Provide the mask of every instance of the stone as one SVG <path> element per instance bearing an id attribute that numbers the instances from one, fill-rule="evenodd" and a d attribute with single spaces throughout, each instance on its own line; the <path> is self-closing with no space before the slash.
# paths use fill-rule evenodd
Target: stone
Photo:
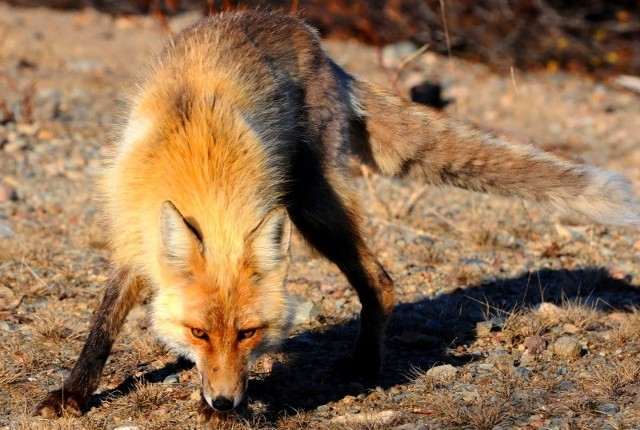
<path id="1" fill-rule="evenodd" d="M 557 356 L 565 358 L 574 358 L 579 357 L 582 349 L 579 341 L 575 337 L 571 336 L 562 336 L 555 341 L 553 345 L 553 351 Z"/>
<path id="2" fill-rule="evenodd" d="M 458 369 L 450 364 L 445 364 L 447 365 L 442 365 L 433 367 L 426 372 L 426 375 L 439 380 L 446 380 L 453 379 L 456 375 L 458 373 Z"/>
<path id="3" fill-rule="evenodd" d="M 532 335 L 525 338 L 523 343 L 527 350 L 532 354 L 538 354 L 545 350 L 547 345 L 546 341 L 542 337 L 538 335 Z"/>

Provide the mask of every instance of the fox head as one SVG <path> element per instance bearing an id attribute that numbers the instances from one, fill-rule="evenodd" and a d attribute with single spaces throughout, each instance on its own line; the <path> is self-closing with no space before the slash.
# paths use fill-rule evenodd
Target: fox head
<path id="1" fill-rule="evenodd" d="M 203 397 L 212 408 L 225 412 L 236 407 L 243 398 L 251 366 L 258 355 L 277 346 L 286 334 L 291 320 L 284 287 L 284 283 L 289 262 L 290 222 L 285 209 L 280 207 L 271 210 L 246 233 L 238 255 L 216 255 L 216 247 L 211 248 L 195 220 L 183 216 L 172 202 L 166 201 L 161 206 L 159 222 L 160 247 L 158 257 L 162 270 L 163 285 L 158 288 L 152 304 L 153 325 L 160 337 L 180 354 L 195 362 L 201 379 Z"/>

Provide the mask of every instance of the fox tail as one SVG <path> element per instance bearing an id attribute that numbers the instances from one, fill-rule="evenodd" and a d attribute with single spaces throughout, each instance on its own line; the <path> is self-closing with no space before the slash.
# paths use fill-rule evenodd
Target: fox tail
<path id="1" fill-rule="evenodd" d="M 411 176 L 436 185 L 447 185 L 504 196 L 513 196 L 560 208 L 569 208 L 604 224 L 640 225 L 640 200 L 635 196 L 632 186 L 622 175 L 599 168 L 561 159 L 532 146 L 505 141 L 448 118 L 431 108 L 404 100 L 377 86 L 357 80 L 353 82 L 351 103 L 353 114 L 353 152 L 366 164 L 382 174 L 390 176 Z"/>

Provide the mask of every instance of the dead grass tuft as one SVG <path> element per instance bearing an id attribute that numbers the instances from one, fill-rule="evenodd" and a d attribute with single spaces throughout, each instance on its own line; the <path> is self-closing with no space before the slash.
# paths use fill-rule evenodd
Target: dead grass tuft
<path id="1" fill-rule="evenodd" d="M 625 361 L 605 366 L 595 367 L 586 379 L 582 381 L 583 386 L 598 399 L 602 401 L 615 401 L 625 393 L 628 386 L 640 383 L 640 365 L 631 361 Z"/>
<path id="2" fill-rule="evenodd" d="M 50 341 L 56 344 L 67 340 L 71 338 L 73 334 L 72 330 L 66 327 L 60 318 L 54 316 L 49 318 L 39 317 L 34 317 L 34 329 L 37 335 L 44 341 Z"/>
<path id="3" fill-rule="evenodd" d="M 26 374 L 16 366 L 10 365 L 6 362 L 2 361 L 0 364 L 0 390 L 4 390 L 8 388 L 12 384 L 22 379 Z"/>
<path id="4" fill-rule="evenodd" d="M 617 346 L 624 346 L 630 343 L 640 343 L 640 308 L 634 307 L 631 313 L 627 315 L 623 322 L 612 329 L 612 338 Z"/>
<path id="5" fill-rule="evenodd" d="M 120 414 L 140 418 L 156 410 L 161 406 L 170 402 L 171 398 L 164 385 L 160 384 L 151 384 L 143 382 L 137 382 L 132 392 L 127 395 L 112 401 L 108 407 L 118 410 Z"/>
<path id="6" fill-rule="evenodd" d="M 548 331 L 551 326 L 545 319 L 541 319 L 536 311 L 532 309 L 517 309 L 512 312 L 506 313 L 507 316 L 502 330 L 505 340 L 511 343 L 515 343 L 528 336 L 541 335 Z"/>
<path id="7" fill-rule="evenodd" d="M 494 401 L 487 397 L 480 397 L 472 403 L 465 403 L 458 399 L 453 395 L 449 393 L 442 393 L 435 397 L 431 405 L 435 417 L 442 425 L 454 428 L 459 428 L 479 430 L 490 430 L 504 421 L 507 415 L 501 403 Z"/>

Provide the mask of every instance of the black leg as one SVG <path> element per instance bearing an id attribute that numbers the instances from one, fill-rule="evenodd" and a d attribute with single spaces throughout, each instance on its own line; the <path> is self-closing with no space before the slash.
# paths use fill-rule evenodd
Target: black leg
<path id="1" fill-rule="evenodd" d="M 93 322 L 89 335 L 77 361 L 67 379 L 61 388 L 48 394 L 36 408 L 34 414 L 50 418 L 54 418 L 67 414 L 75 416 L 79 416 L 86 411 L 91 397 L 98 386 L 102 370 L 110 353 L 112 345 L 120 330 L 128 313 L 138 300 L 141 284 L 129 269 L 125 268 L 112 269 L 107 284 L 104 298 Z"/>
<path id="2" fill-rule="evenodd" d="M 289 212 L 291 219 L 306 240 L 325 257 L 336 264 L 356 290 L 362 305 L 359 332 L 352 358 L 340 364 L 346 374 L 369 379 L 377 378 L 380 370 L 384 329 L 393 306 L 393 282 L 376 258 L 364 243 L 359 227 L 359 218 L 356 201 L 346 194 L 350 191 L 344 184 L 333 186 L 325 181 L 315 181 L 315 183 L 305 183 L 304 192 L 299 192 L 290 205 Z M 341 195 L 335 190 L 341 190 Z"/>

